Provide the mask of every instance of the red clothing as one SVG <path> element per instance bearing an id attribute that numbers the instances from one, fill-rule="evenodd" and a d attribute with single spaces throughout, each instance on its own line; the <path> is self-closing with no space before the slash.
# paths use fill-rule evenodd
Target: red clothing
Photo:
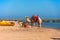
<path id="1" fill-rule="evenodd" d="M 32 16 L 32 18 L 34 21 L 35 22 L 39 21 L 38 20 L 38 16 Z"/>

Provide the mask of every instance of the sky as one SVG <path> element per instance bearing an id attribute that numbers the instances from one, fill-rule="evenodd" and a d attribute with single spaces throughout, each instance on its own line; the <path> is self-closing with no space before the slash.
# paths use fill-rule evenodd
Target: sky
<path id="1" fill-rule="evenodd" d="M 24 18 L 24 16 L 28 16 L 31 17 L 33 15 L 38 15 L 42 18 L 60 18 L 60 1 L 58 0 L 0 0 L 0 18 Z"/>

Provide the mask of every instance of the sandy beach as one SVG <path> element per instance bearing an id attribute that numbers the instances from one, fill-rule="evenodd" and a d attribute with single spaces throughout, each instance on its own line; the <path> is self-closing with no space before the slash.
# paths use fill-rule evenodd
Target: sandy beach
<path id="1" fill-rule="evenodd" d="M 0 26 L 0 40 L 57 40 L 55 39 L 60 40 L 60 30 L 56 29 L 48 28 L 41 28 L 37 27 L 27 28 L 21 27 L 17 27 L 17 23 L 16 25 L 12 27 L 13 26 Z"/>

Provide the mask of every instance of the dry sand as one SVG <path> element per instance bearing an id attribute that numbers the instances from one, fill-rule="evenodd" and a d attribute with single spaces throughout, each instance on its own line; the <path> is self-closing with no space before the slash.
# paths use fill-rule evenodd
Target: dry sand
<path id="1" fill-rule="evenodd" d="M 48 28 L 41 28 L 41 29 L 38 27 L 26 28 L 14 26 L 15 27 L 9 26 L 11 27 L 5 26 L 0 26 L 0 40 L 55 40 L 53 39 L 57 40 L 54 38 L 60 38 L 60 30 Z M 60 40 L 60 39 L 56 39 L 59 40 Z"/>

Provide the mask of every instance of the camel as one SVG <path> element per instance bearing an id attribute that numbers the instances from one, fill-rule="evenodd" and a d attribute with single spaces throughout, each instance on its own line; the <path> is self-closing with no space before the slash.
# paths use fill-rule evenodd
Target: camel
<path id="1" fill-rule="evenodd" d="M 26 22 L 33 24 L 31 25 L 35 25 L 35 23 L 39 23 L 38 24 L 38 25 L 41 29 L 42 20 L 39 16 L 38 19 L 38 21 L 37 22 L 33 22 L 35 21 L 33 19 L 28 17 L 29 16 L 25 16 L 26 20 Z"/>

